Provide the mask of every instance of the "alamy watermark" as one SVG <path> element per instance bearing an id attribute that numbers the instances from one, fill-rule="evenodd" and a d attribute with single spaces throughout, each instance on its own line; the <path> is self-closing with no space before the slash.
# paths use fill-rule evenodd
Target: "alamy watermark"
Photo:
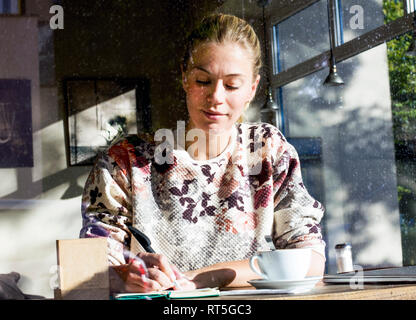
<path id="1" fill-rule="evenodd" d="M 349 25 L 352 30 L 358 29 L 364 29 L 364 8 L 360 5 L 352 5 L 349 9 L 349 13 L 353 15 L 349 21 Z M 64 8 L 60 5 L 54 5 L 50 7 L 49 13 L 54 15 L 50 19 L 50 28 L 54 30 L 59 29 L 64 29 Z"/>
<path id="2" fill-rule="evenodd" d="M 155 149 L 154 156 L 155 162 L 160 165 L 174 163 L 173 148 L 185 150 L 193 157 L 201 155 L 205 155 L 211 158 L 216 157 L 220 147 L 227 144 L 224 139 L 228 140 L 230 135 L 211 130 L 208 133 L 201 129 L 195 128 L 191 129 L 186 132 L 184 121 L 177 121 L 176 138 L 176 147 L 175 144 L 175 133 L 170 129 L 160 129 L 155 132 L 154 140 L 160 142 Z M 241 160 L 241 155 L 232 153 L 231 158 L 232 163 L 236 164 L 239 161 L 246 161 L 249 170 L 248 175 L 257 175 L 261 173 L 262 169 L 262 156 L 265 145 L 259 134 L 250 141 L 250 151 L 245 159 Z M 186 142 L 192 142 L 186 149 Z M 211 138 L 209 140 L 207 134 Z"/>
<path id="3" fill-rule="evenodd" d="M 51 274 L 50 278 L 49 279 L 49 286 L 52 290 L 61 288 L 60 287 L 59 278 L 60 270 L 60 266 L 58 265 L 52 265 L 49 270 L 49 274 Z"/>
<path id="4" fill-rule="evenodd" d="M 350 289 L 355 290 L 363 290 L 364 288 L 364 271 L 362 266 L 358 265 L 354 265 L 354 270 L 355 274 L 349 279 L 349 285 Z M 49 274 L 51 275 L 49 279 L 49 286 L 52 290 L 59 289 L 60 287 L 59 275 L 60 273 L 60 266 L 56 265 L 52 265 L 49 270 Z"/>
<path id="5" fill-rule="evenodd" d="M 351 289 L 355 290 L 360 289 L 360 290 L 364 289 L 364 274 L 363 267 L 359 265 L 354 265 L 353 268 L 354 266 L 355 275 L 350 278 L 349 285 Z"/>
<path id="6" fill-rule="evenodd" d="M 364 29 L 364 9 L 362 6 L 358 5 L 354 5 L 350 7 L 349 12 L 351 14 L 353 14 L 349 21 L 350 28 L 354 30 L 357 29 Z"/>
<path id="7" fill-rule="evenodd" d="M 54 15 L 50 18 L 49 24 L 52 30 L 61 29 L 61 30 L 64 29 L 64 10 L 62 6 L 58 5 L 54 5 L 50 7 L 49 13 Z"/>

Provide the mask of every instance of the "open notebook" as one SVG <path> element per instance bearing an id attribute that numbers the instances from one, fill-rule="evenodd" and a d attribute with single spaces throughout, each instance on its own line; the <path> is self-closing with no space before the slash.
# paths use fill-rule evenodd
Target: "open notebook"
<path id="1" fill-rule="evenodd" d="M 114 299 L 119 300 L 129 300 L 152 299 L 158 298 L 175 299 L 185 299 L 192 298 L 211 297 L 220 296 L 220 291 L 216 288 L 203 288 L 187 291 L 175 291 L 171 290 L 161 291 L 157 291 L 145 293 L 120 293 L 114 295 Z"/>
<path id="2" fill-rule="evenodd" d="M 257 289 L 229 290 L 221 291 L 216 288 L 204 288 L 188 291 L 169 291 L 171 290 L 145 293 L 122 293 L 116 294 L 112 297 L 116 300 L 138 300 L 145 299 L 145 300 L 158 298 L 175 299 L 180 299 L 201 298 L 206 297 L 229 296 L 242 296 L 265 295 L 273 295 L 292 294 L 301 293 L 305 292 L 305 288 L 279 289 Z"/>

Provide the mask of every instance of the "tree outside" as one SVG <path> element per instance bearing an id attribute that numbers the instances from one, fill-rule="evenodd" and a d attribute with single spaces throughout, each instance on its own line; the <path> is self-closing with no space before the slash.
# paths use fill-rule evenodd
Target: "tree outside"
<path id="1" fill-rule="evenodd" d="M 413 40 L 411 34 L 405 34 L 387 42 L 387 49 L 392 105 L 393 130 L 396 156 L 396 160 L 398 183 L 398 192 L 402 238 L 403 258 L 403 265 L 414 265 L 416 261 L 416 146 L 416 57 L 405 55 L 408 49 Z M 403 5 L 403 1 L 393 0 L 383 0 L 383 10 L 386 24 L 404 15 Z"/>

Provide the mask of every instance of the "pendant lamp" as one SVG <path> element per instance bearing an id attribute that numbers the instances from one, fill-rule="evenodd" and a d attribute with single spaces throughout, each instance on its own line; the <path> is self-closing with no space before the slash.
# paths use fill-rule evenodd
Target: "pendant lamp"
<path id="1" fill-rule="evenodd" d="M 274 101 L 268 72 L 268 68 L 266 68 L 266 100 L 261 110 L 261 118 L 262 122 L 269 123 L 280 129 L 279 112 L 280 109 L 277 103 Z M 269 0 L 258 0 L 257 3 L 261 8 L 262 6 L 263 18 L 264 47 L 265 59 L 265 65 L 267 66 L 269 59 L 267 47 L 267 37 L 265 15 L 265 7 L 269 5 L 271 1 Z"/>
<path id="2" fill-rule="evenodd" d="M 330 45 L 330 70 L 329 74 L 325 80 L 324 83 L 325 86 L 339 86 L 344 85 L 342 78 L 338 75 L 337 70 L 336 63 L 334 55 L 335 39 L 335 29 L 333 13 L 333 0 L 327 0 L 328 18 L 329 31 Z"/>

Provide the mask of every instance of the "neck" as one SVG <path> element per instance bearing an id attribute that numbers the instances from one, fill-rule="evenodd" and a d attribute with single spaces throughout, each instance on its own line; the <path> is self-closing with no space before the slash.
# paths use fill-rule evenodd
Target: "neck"
<path id="1" fill-rule="evenodd" d="M 220 155 L 226 148 L 230 142 L 232 132 L 232 128 L 228 129 L 230 130 L 225 130 L 218 133 L 211 130 L 207 132 L 200 130 L 199 132 L 204 133 L 199 135 L 192 141 L 186 140 L 185 144 L 187 152 L 196 160 L 206 160 L 214 158 Z M 188 132 L 192 129 L 194 129 L 189 122 L 186 127 L 186 137 L 188 137 Z M 195 135 L 192 134 L 191 137 Z"/>

